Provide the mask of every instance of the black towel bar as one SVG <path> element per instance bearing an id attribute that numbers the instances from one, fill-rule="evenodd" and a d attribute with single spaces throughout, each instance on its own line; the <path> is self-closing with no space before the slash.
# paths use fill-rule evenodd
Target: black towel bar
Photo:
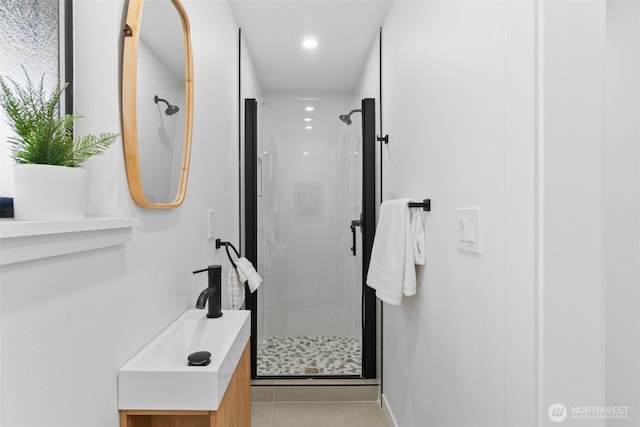
<path id="1" fill-rule="evenodd" d="M 431 209 L 431 203 L 430 199 L 425 199 L 421 202 L 409 202 L 408 205 L 411 208 L 422 208 L 424 212 L 425 211 L 430 211 Z"/>

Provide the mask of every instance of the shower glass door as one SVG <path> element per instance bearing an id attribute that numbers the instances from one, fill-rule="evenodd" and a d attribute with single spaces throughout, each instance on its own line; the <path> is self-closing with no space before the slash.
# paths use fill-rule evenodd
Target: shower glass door
<path id="1" fill-rule="evenodd" d="M 257 312 L 256 373 L 258 377 L 335 376 L 362 376 L 362 288 L 362 228 L 358 224 L 362 211 L 362 115 L 358 112 L 351 114 L 349 125 L 338 117 L 360 106 L 352 99 L 267 99 L 258 103 L 257 160 L 257 266 L 263 280 L 256 297 Z"/>

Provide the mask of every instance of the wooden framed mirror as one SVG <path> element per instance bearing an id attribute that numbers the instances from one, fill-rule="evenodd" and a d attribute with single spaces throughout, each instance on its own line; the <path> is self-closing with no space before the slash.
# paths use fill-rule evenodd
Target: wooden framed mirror
<path id="1" fill-rule="evenodd" d="M 122 87 L 122 114 L 125 161 L 129 190 L 132 198 L 138 206 L 148 208 L 175 208 L 182 204 L 186 191 L 190 159 L 193 110 L 193 72 L 190 30 L 187 13 L 179 0 L 129 0 L 124 36 Z"/>

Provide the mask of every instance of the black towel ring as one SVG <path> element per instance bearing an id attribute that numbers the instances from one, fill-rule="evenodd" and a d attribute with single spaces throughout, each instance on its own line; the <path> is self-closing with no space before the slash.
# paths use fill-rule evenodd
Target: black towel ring
<path id="1" fill-rule="evenodd" d="M 231 247 L 235 254 L 236 258 L 240 258 L 240 253 L 231 242 L 224 242 L 218 238 L 215 242 L 216 249 L 218 249 L 224 245 L 228 259 L 239 278 L 240 276 L 238 272 L 237 265 L 233 259 L 229 251 L 229 247 Z M 248 285 L 248 281 L 245 281 L 243 284 Z"/>

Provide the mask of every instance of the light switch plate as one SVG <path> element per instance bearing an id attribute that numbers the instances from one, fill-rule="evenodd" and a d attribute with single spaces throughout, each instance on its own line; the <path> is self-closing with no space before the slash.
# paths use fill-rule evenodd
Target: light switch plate
<path id="1" fill-rule="evenodd" d="M 215 237 L 215 210 L 208 210 L 208 239 L 214 239 Z"/>
<path id="2" fill-rule="evenodd" d="M 482 235 L 481 216 L 482 207 L 467 207 L 458 209 L 458 249 L 460 250 L 482 255 L 481 239 Z"/>

